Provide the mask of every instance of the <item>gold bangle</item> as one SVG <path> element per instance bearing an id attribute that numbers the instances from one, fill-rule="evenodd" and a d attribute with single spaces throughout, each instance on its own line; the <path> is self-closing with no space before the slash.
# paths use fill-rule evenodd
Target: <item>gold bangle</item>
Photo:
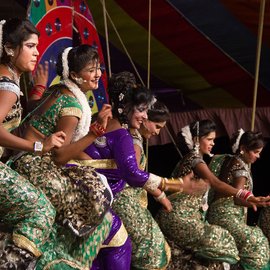
<path id="1" fill-rule="evenodd" d="M 183 179 L 181 178 L 169 178 L 171 179 L 166 179 L 165 184 L 165 191 L 174 192 L 181 192 L 179 193 L 183 192 Z"/>
<path id="2" fill-rule="evenodd" d="M 166 186 L 165 179 L 167 178 L 161 178 L 160 189 L 162 191 L 164 191 Z"/>

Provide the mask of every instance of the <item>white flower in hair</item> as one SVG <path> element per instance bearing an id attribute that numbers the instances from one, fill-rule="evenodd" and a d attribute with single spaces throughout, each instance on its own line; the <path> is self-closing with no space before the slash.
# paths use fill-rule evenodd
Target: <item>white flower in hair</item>
<path id="1" fill-rule="evenodd" d="M 69 47 L 64 50 L 64 51 L 62 55 L 62 59 L 63 71 L 62 75 L 63 79 L 62 83 L 68 87 L 68 88 L 74 95 L 82 106 L 82 116 L 79 122 L 74 134 L 73 135 L 72 141 L 77 141 L 86 135 L 89 131 L 91 120 L 91 115 L 92 115 L 90 107 L 86 96 L 76 84 L 69 79 L 68 80 L 69 74 L 69 70 L 67 57 L 69 52 L 72 48 L 73 47 Z"/>
<path id="2" fill-rule="evenodd" d="M 153 97 L 151 101 L 148 106 L 148 110 L 149 108 L 150 110 L 157 101 L 156 97 Z"/>
<path id="3" fill-rule="evenodd" d="M 233 144 L 232 149 L 233 153 L 236 153 L 239 147 L 240 140 L 242 136 L 245 132 L 241 127 L 238 131 L 238 136 L 235 143 Z"/>
<path id="4" fill-rule="evenodd" d="M 181 132 L 189 149 L 192 150 L 194 146 L 194 143 L 192 138 L 192 134 L 191 134 L 189 125 L 186 126 L 181 129 Z"/>
<path id="5" fill-rule="evenodd" d="M 125 94 L 121 93 L 119 95 L 119 101 L 122 101 L 124 97 L 124 95 Z"/>
<path id="6" fill-rule="evenodd" d="M 1 20 L 0 23 L 0 58 L 2 57 L 3 47 L 3 26 L 6 22 L 6 20 Z"/>
<path id="7" fill-rule="evenodd" d="M 62 78 L 64 79 L 68 79 L 69 75 L 68 57 L 68 55 L 69 51 L 73 48 L 72 47 L 68 47 L 63 51 L 62 56 L 62 67 L 63 69 L 62 74 Z"/>

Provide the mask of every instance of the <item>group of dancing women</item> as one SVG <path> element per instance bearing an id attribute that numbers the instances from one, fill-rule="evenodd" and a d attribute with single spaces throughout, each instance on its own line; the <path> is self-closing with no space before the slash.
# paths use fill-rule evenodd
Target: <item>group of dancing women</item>
<path id="1" fill-rule="evenodd" d="M 35 109 L 21 126 L 22 115 L 20 77 L 25 72 L 31 72 L 35 70 L 39 54 L 37 49 L 39 32 L 29 20 L 15 18 L 0 22 L 0 152 L 1 157 L 0 168 L 0 269 L 35 270 L 118 270 L 197 269 L 190 262 L 177 258 L 176 247 L 185 251 L 207 269 L 231 269 L 257 270 L 270 269 L 269 248 L 270 220 L 269 213 L 270 197 L 255 197 L 252 192 L 253 184 L 250 166 L 258 158 L 264 146 L 262 133 L 240 130 L 233 139 L 233 155 L 215 155 L 208 166 L 202 156 L 211 154 L 215 136 L 215 124 L 209 120 L 197 121 L 183 128 L 179 134 L 180 141 L 188 147 L 187 152 L 177 165 L 171 177 L 167 178 L 145 171 L 146 158 L 143 141 L 159 133 L 169 119 L 169 109 L 156 99 L 151 91 L 137 83 L 134 75 L 126 71 L 114 74 L 109 78 L 108 85 L 109 104 L 103 104 L 95 120 L 91 120 L 91 110 L 86 95 L 87 91 L 97 89 L 102 73 L 98 52 L 94 47 L 87 45 L 64 48 L 58 58 L 56 69 L 61 81 L 45 91 L 45 85 L 37 80 L 30 94 Z M 260 219 L 261 228 L 246 225 L 246 208 L 264 207 Z M 148 209 L 148 193 L 161 205 L 155 218 Z M 38 68 L 40 79 L 44 74 L 44 69 Z"/>

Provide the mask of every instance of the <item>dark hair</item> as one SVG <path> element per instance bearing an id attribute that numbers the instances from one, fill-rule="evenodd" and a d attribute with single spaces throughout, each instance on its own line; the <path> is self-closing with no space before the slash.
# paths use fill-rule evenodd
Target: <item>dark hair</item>
<path id="1" fill-rule="evenodd" d="M 199 138 L 206 136 L 210 133 L 216 131 L 216 127 L 215 123 L 212 120 L 206 119 L 204 120 L 203 120 L 192 122 L 189 126 L 192 138 L 192 139 L 198 136 L 199 135 Z M 177 135 L 177 144 L 180 150 L 181 149 L 183 153 L 183 155 L 184 155 L 191 151 L 190 150 L 188 147 L 184 137 L 182 133 L 182 131 L 179 131 Z M 198 133 L 197 128 L 199 124 L 199 134 L 196 134 Z"/>
<path id="2" fill-rule="evenodd" d="M 148 111 L 148 120 L 154 122 L 161 123 L 159 122 L 164 122 L 168 120 L 170 116 L 169 110 L 165 104 L 159 101 L 156 101 L 151 107 Z"/>
<path id="3" fill-rule="evenodd" d="M 91 62 L 99 62 L 100 57 L 99 59 L 98 51 L 94 47 L 87 44 L 84 44 L 77 47 L 72 48 L 69 52 L 67 58 L 68 63 L 69 73 L 72 71 L 77 73 L 81 71 L 85 66 Z M 58 76 L 62 76 L 63 70 L 62 53 L 59 54 L 57 63 L 56 67 Z"/>
<path id="4" fill-rule="evenodd" d="M 150 90 L 144 87 L 137 85 L 135 76 L 132 73 L 124 71 L 116 74 L 113 74 L 108 83 L 108 92 L 112 109 L 113 116 L 118 119 L 121 124 L 128 124 L 129 120 L 128 119 L 128 114 L 133 110 L 134 106 L 138 106 L 142 104 L 146 104 L 147 105 L 151 103 L 153 99 L 153 96 Z"/>
<path id="5" fill-rule="evenodd" d="M 3 25 L 3 34 L 2 45 L 3 51 L 1 59 L 1 63 L 9 63 L 10 61 L 10 56 L 8 56 L 4 48 L 4 46 L 8 46 L 10 48 L 14 49 L 18 47 L 22 48 L 22 43 L 28 39 L 29 39 L 30 35 L 35 34 L 39 36 L 40 34 L 36 27 L 27 19 L 13 18 L 9 20 Z"/>
<path id="6" fill-rule="evenodd" d="M 261 132 L 249 131 L 245 131 L 247 132 L 244 132 L 240 139 L 239 144 L 237 151 L 238 154 L 240 150 L 240 146 L 244 146 L 247 151 L 251 151 L 256 149 L 263 148 L 265 143 L 264 140 L 263 136 Z M 234 134 L 231 141 L 232 145 L 235 144 L 237 139 L 239 135 L 239 131 L 235 133 Z"/>
<path id="7" fill-rule="evenodd" d="M 206 120 L 202 120 L 194 122 L 190 124 L 190 130 L 192 137 L 193 138 L 199 135 L 199 139 L 200 138 L 209 134 L 210 133 L 215 131 L 216 130 L 216 126 L 214 122 L 208 119 L 204 119 Z M 197 127 L 199 124 L 199 134 L 197 134 Z"/>

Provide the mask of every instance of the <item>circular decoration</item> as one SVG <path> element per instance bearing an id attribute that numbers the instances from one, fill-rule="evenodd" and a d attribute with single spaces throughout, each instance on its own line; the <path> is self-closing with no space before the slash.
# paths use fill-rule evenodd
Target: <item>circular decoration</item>
<path id="1" fill-rule="evenodd" d="M 54 69 L 55 71 L 57 62 L 55 55 L 51 55 L 49 59 L 49 67 L 50 69 Z"/>
<path id="2" fill-rule="evenodd" d="M 45 30 L 47 35 L 50 36 L 52 33 L 52 27 L 50 23 L 47 23 Z"/>
<path id="3" fill-rule="evenodd" d="M 61 25 L 62 27 L 61 22 L 59 18 L 56 18 L 55 23 L 55 27 L 57 32 L 59 32 L 61 29 Z"/>
<path id="4" fill-rule="evenodd" d="M 51 7 L 53 4 L 54 0 L 48 0 L 48 3 Z"/>
<path id="5" fill-rule="evenodd" d="M 84 39 L 86 39 L 87 40 L 89 36 L 89 32 L 88 28 L 84 28 L 83 35 Z"/>
<path id="6" fill-rule="evenodd" d="M 81 2 L 79 7 L 82 14 L 86 12 L 86 6 L 84 1 L 81 1 Z"/>

